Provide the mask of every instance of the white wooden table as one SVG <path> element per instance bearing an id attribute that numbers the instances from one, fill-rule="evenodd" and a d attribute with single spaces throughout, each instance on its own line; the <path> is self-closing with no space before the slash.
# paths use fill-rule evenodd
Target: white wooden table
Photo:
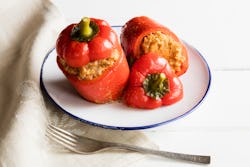
<path id="1" fill-rule="evenodd" d="M 121 25 L 133 17 L 143 15 L 148 16 L 166 25 L 175 32 L 178 36 L 197 48 L 203 55 L 207 61 L 211 69 L 212 77 L 211 87 L 207 97 L 200 107 L 186 117 L 162 126 L 156 128 L 144 130 L 145 134 L 158 145 L 163 150 L 168 150 L 191 153 L 204 154 L 212 155 L 212 160 L 210 166 L 216 167 L 223 166 L 231 167 L 240 166 L 249 166 L 250 134 L 250 111 L 249 106 L 250 102 L 249 98 L 250 90 L 250 41 L 250 3 L 246 0 L 229 1 L 223 0 L 211 0 L 207 1 L 191 0 L 187 1 L 175 0 L 125 0 L 127 1 L 111 0 L 104 1 L 92 0 L 87 2 L 79 0 L 70 1 L 64 0 L 54 0 L 54 2 L 65 16 L 67 18 L 79 18 L 83 16 L 102 18 L 106 20 L 112 25 Z M 192 166 L 195 164 L 189 164 L 148 156 L 145 160 L 135 165 L 147 167 L 156 166 Z"/>

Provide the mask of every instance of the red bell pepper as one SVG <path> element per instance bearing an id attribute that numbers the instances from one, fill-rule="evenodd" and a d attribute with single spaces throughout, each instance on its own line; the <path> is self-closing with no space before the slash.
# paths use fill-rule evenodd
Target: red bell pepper
<path id="1" fill-rule="evenodd" d="M 170 29 L 145 16 L 140 16 L 142 17 L 137 17 L 133 18 L 126 23 L 122 28 L 121 37 L 120 35 L 121 41 L 121 43 L 126 55 L 129 62 L 130 63 L 137 59 L 148 52 L 149 51 L 142 51 L 142 45 L 144 38 L 145 37 L 150 34 L 155 33 L 159 33 L 159 32 L 165 35 L 172 41 L 178 45 L 179 45 L 179 48 L 174 50 L 173 51 L 172 55 L 164 55 L 167 51 L 171 49 L 172 48 L 165 48 L 161 50 L 159 49 L 151 49 L 150 53 L 151 52 L 154 52 L 166 58 L 169 62 L 171 67 L 177 76 L 179 76 L 185 73 L 188 68 L 188 54 L 187 50 L 185 46 L 182 42 Z M 154 41 L 150 44 L 157 46 L 154 44 L 158 42 L 158 43 L 162 45 L 162 43 L 159 43 L 157 39 L 157 41 Z M 180 55 L 176 55 L 177 52 L 181 52 Z"/>
<path id="2" fill-rule="evenodd" d="M 170 105 L 175 103 L 179 101 L 183 98 L 183 86 L 181 82 L 177 76 L 173 72 L 167 60 L 161 57 L 154 53 L 149 53 L 142 56 L 140 59 L 136 60 L 132 67 L 127 89 L 125 90 L 124 95 L 124 102 L 129 106 L 139 108 L 151 109 L 159 107 L 163 105 Z"/>
<path id="3" fill-rule="evenodd" d="M 121 93 L 127 82 L 129 75 L 129 69 L 127 61 L 123 51 L 119 42 L 118 36 L 115 32 L 109 25 L 106 21 L 98 19 L 92 18 L 83 18 L 80 23 L 76 24 L 72 24 L 66 27 L 60 34 L 57 40 L 56 46 L 57 56 L 57 63 L 59 67 L 65 75 L 69 81 L 74 87 L 80 95 L 89 101 L 97 103 L 105 103 L 111 101 L 116 100 L 120 97 Z M 112 65 L 108 66 L 101 74 L 98 74 L 98 69 L 96 72 L 97 74 L 91 78 L 83 78 L 79 77 L 79 73 L 83 73 L 84 72 L 79 72 L 83 67 L 90 66 L 90 62 L 92 67 L 96 65 L 92 62 L 96 62 L 101 61 L 107 59 L 113 56 L 116 58 Z M 97 70 L 100 66 L 99 66 L 92 68 Z"/>

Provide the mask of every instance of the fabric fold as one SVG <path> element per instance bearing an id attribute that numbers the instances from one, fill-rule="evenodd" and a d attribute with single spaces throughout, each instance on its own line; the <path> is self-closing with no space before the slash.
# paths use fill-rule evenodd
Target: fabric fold
<path id="1" fill-rule="evenodd" d="M 8 24 L 0 30 L 0 41 L 5 43 L 5 47 L 0 50 L 1 55 L 0 74 L 0 105 L 1 109 L 0 114 L 0 167 L 12 167 L 47 166 L 45 167 L 60 166 L 64 167 L 71 166 L 96 166 L 127 166 L 143 159 L 144 155 L 136 153 L 130 153 L 122 151 L 118 152 L 106 152 L 89 155 L 80 155 L 69 152 L 52 141 L 48 140 L 45 135 L 46 126 L 48 122 L 80 135 L 84 135 L 93 138 L 138 145 L 152 148 L 156 147 L 141 131 L 122 131 L 105 129 L 85 124 L 74 119 L 60 111 L 43 96 L 40 87 L 40 70 L 43 60 L 46 55 L 55 45 L 56 39 L 60 31 L 66 24 L 63 18 L 56 8 L 48 1 L 28 0 L 22 10 L 12 13 L 12 16 L 20 20 L 11 23 L 14 27 L 19 25 L 20 21 L 26 23 L 18 28 L 23 28 L 15 35 L 11 35 L 8 41 L 12 44 L 7 44 L 6 34 L 12 34 Z M 9 14 L 18 7 L 22 7 L 10 3 L 8 7 L 9 13 L 7 9 L 4 14 Z M 1 22 L 7 20 L 0 16 Z M 20 16 L 21 12 L 24 16 Z"/>

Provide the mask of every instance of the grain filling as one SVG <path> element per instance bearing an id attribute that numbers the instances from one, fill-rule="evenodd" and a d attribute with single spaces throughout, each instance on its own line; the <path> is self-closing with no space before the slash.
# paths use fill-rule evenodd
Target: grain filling
<path id="1" fill-rule="evenodd" d="M 182 65 L 186 60 L 185 56 L 182 55 L 182 45 L 170 37 L 164 34 L 159 31 L 156 32 L 152 33 L 151 33 L 144 37 L 143 39 L 140 47 L 141 55 L 143 55 L 150 52 L 158 53 L 159 54 L 167 59 L 174 72 L 178 72 L 181 71 L 181 67 Z"/>
<path id="2" fill-rule="evenodd" d="M 76 77 L 80 80 L 91 80 L 98 77 L 104 73 L 109 67 L 113 66 L 116 61 L 119 57 L 119 52 L 116 50 L 115 50 L 110 57 L 104 59 L 92 61 L 85 65 L 80 67 L 72 67 L 68 65 L 64 59 L 60 58 L 59 57 L 59 61 L 63 67 L 65 71 L 71 75 L 77 76 Z"/>

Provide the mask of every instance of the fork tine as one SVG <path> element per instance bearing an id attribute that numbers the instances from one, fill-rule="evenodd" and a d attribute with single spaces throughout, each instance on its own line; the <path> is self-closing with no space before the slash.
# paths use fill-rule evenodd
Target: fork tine
<path id="1" fill-rule="evenodd" d="M 66 142 L 64 141 L 66 140 L 62 140 L 62 139 L 51 132 L 48 132 L 47 130 L 46 136 L 53 140 L 54 141 L 60 144 L 70 150 L 76 152 L 74 147 L 71 145 L 70 145 Z"/>
<path id="2" fill-rule="evenodd" d="M 73 139 L 78 139 L 79 137 L 78 136 L 67 131 L 55 126 L 51 124 L 49 124 L 48 127 L 49 129 L 53 129 L 59 132 L 60 132 L 65 135 Z"/>
<path id="3" fill-rule="evenodd" d="M 78 140 L 77 139 L 66 135 L 67 134 L 71 135 L 70 134 L 70 133 L 66 131 L 65 133 L 64 130 L 60 130 L 60 128 L 51 128 L 54 126 L 49 126 L 47 127 L 46 136 L 58 143 L 72 151 L 78 153 L 83 153 L 81 152 L 77 149 L 77 144 Z"/>
<path id="4" fill-rule="evenodd" d="M 57 128 L 55 129 L 49 126 L 48 125 L 47 132 L 48 132 L 52 135 L 57 136 L 55 137 L 60 137 L 63 141 L 64 139 L 66 143 L 67 142 L 70 144 L 76 144 L 77 142 L 77 138 L 74 138 L 66 134 L 65 133 L 65 132 Z"/>
<path id="5" fill-rule="evenodd" d="M 76 145 L 76 141 L 73 141 L 67 138 L 66 138 L 62 135 L 56 131 L 52 130 L 48 128 L 46 132 L 47 136 L 52 138 L 53 139 L 59 140 L 64 143 L 69 145 L 74 146 Z"/>

